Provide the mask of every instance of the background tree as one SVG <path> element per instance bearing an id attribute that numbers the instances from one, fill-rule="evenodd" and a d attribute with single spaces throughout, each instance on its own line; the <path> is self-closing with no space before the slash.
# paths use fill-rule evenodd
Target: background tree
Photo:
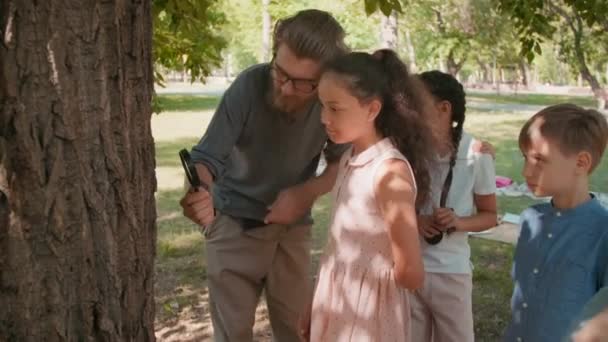
<path id="1" fill-rule="evenodd" d="M 381 47 L 391 49 L 398 50 L 398 14 L 396 11 L 392 11 L 390 15 L 386 16 L 382 14 L 381 17 L 381 25 L 380 29 L 381 43 Z"/>
<path id="2" fill-rule="evenodd" d="M 148 1 L 63 1 L 5 0 L 0 5 L 0 23 L 2 42 L 0 48 L 0 206 L 0 341 L 154 341 L 154 263 L 156 233 L 154 147 L 150 126 L 153 79 L 152 60 L 152 4 Z"/>
<path id="3" fill-rule="evenodd" d="M 547 1 L 525 0 L 500 0 L 500 6 L 503 12 L 510 15 L 518 29 L 521 45 L 521 53 L 531 60 L 542 52 L 542 42 L 553 39 L 561 45 L 562 58 L 588 82 L 598 102 L 598 107 L 608 109 L 608 93 L 595 75 L 589 69 L 587 56 L 595 54 L 587 50 L 593 46 L 585 43 L 591 33 L 596 41 L 605 42 L 608 34 L 608 3 L 604 0 L 551 0 Z M 570 38 L 562 39 L 565 26 L 570 32 Z M 594 49 L 606 49 L 600 46 L 595 46 Z"/>
<path id="4" fill-rule="evenodd" d="M 157 69 L 155 75 L 157 82 L 162 84 L 164 79 L 159 67 L 189 74 L 191 81 L 202 80 L 222 63 L 222 51 L 226 45 L 226 41 L 220 34 L 220 28 L 226 21 L 222 12 L 218 10 L 214 0 L 152 0 L 154 24 L 153 47 L 154 64 Z"/>

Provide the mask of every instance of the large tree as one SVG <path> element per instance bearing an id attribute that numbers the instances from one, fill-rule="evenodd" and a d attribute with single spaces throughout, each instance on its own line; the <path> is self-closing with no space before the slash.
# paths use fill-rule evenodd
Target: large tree
<path id="1" fill-rule="evenodd" d="M 562 46 L 561 57 L 588 82 L 598 102 L 598 106 L 608 110 L 608 92 L 594 74 L 590 71 L 588 56 L 597 53 L 598 49 L 602 49 L 600 53 L 605 53 L 605 43 L 608 32 L 608 1 L 604 0 L 500 0 L 500 6 L 504 13 L 508 13 L 513 18 L 519 34 L 521 43 L 521 53 L 531 60 L 542 52 L 541 43 L 546 40 L 555 40 Z M 594 46 L 588 43 L 591 34 L 595 40 L 604 46 Z M 571 37 L 563 37 L 565 33 Z M 570 33 L 564 32 L 564 27 Z"/>
<path id="2" fill-rule="evenodd" d="M 156 250 L 154 148 L 150 125 L 153 80 L 152 57 L 152 14 L 150 1 L 130 0 L 103 1 L 85 0 L 3 0 L 0 9 L 0 102 L 2 109 L 0 120 L 0 341 L 154 341 L 153 261 Z"/>

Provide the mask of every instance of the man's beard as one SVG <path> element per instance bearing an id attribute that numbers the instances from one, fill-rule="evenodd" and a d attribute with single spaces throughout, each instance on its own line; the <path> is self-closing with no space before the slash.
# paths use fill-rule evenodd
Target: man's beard
<path id="1" fill-rule="evenodd" d="M 275 88 L 272 83 L 270 87 L 270 92 L 268 92 L 268 102 L 273 109 L 277 110 L 282 113 L 288 118 L 295 119 L 295 115 L 300 111 L 309 106 L 314 99 L 314 95 L 307 98 L 303 98 L 294 96 L 286 96 L 282 95 L 279 89 Z"/>

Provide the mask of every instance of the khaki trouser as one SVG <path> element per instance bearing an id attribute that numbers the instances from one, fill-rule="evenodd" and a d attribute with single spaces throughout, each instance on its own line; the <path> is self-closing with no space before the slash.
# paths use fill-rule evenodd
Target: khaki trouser
<path id="1" fill-rule="evenodd" d="M 472 306 L 472 276 L 467 274 L 458 274 L 426 273 L 423 288 L 410 293 L 410 301 L 412 316 L 412 341 L 417 342 L 474 342 L 474 336 Z"/>
<path id="2" fill-rule="evenodd" d="M 274 339 L 278 341 L 298 341 L 298 319 L 310 298 L 310 246 L 311 236 L 310 225 L 290 226 L 275 224 L 244 231 L 236 220 L 226 215 L 220 214 L 205 232 L 206 243 L 207 278 L 210 297 L 209 302 L 215 341 L 227 342 L 253 341 L 252 330 L 255 319 L 255 312 L 262 290 L 265 290 L 266 298 Z"/>

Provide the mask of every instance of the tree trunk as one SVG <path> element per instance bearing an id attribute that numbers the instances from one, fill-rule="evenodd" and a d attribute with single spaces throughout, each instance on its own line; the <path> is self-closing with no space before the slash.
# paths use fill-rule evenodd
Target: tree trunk
<path id="1" fill-rule="evenodd" d="M 575 16 L 576 24 L 572 22 L 571 26 L 574 36 L 574 51 L 581 77 L 589 83 L 597 101 L 598 101 L 598 109 L 608 109 L 608 94 L 604 88 L 600 84 L 598 80 L 591 72 L 588 67 L 582 45 L 583 33 L 583 26 L 581 17 L 577 15 Z"/>
<path id="2" fill-rule="evenodd" d="M 411 39 L 410 31 L 409 28 L 406 28 L 405 33 L 405 38 L 407 49 L 409 61 L 409 71 L 412 73 L 416 73 L 417 71 L 415 48 Z M 607 68 L 607 76 L 608 74 L 608 66 Z"/>
<path id="3" fill-rule="evenodd" d="M 522 84 L 525 89 L 529 89 L 531 81 L 529 68 L 527 63 L 522 59 L 520 59 L 518 64 L 521 77 Z"/>
<path id="4" fill-rule="evenodd" d="M 271 58 L 271 16 L 269 10 L 270 0 L 262 0 L 262 25 L 263 23 L 262 31 L 262 52 L 261 54 L 262 58 L 262 62 L 268 62 Z"/>
<path id="5" fill-rule="evenodd" d="M 156 233 L 154 147 L 150 124 L 153 81 L 151 50 L 152 38 L 151 1 L 4 0 L 0 6 L 0 26 L 3 33 L 0 50 L 0 188 L 0 252 L 0 341 L 154 341 L 154 262 Z"/>
<path id="6" fill-rule="evenodd" d="M 456 77 L 456 76 L 464 64 L 465 60 L 464 58 L 459 62 L 456 61 L 454 55 L 454 49 L 451 49 L 447 57 L 446 61 L 448 73 Z"/>
<path id="7" fill-rule="evenodd" d="M 591 72 L 587 69 L 586 64 L 581 66 L 581 75 L 590 85 L 597 101 L 598 101 L 598 108 L 608 110 L 608 93 L 605 88 L 603 88 L 595 76 L 591 74 Z"/>
<path id="8" fill-rule="evenodd" d="M 492 81 L 490 76 L 491 76 L 490 68 L 486 63 L 482 61 L 478 58 L 476 58 L 477 62 L 478 65 L 481 72 L 481 83 L 488 84 Z"/>
<path id="9" fill-rule="evenodd" d="M 381 42 L 383 48 L 391 49 L 396 51 L 398 46 L 398 21 L 397 12 L 393 11 L 390 16 L 381 15 Z"/>
<path id="10" fill-rule="evenodd" d="M 574 54 L 581 77 L 589 83 L 598 102 L 598 108 L 603 109 L 608 109 L 608 93 L 600 84 L 598 80 L 590 71 L 587 65 L 585 53 L 583 48 L 584 30 L 583 20 L 577 10 L 575 8 L 572 14 L 567 13 L 564 9 L 550 2 L 548 3 L 550 8 L 565 19 L 569 26 L 574 38 Z"/>

